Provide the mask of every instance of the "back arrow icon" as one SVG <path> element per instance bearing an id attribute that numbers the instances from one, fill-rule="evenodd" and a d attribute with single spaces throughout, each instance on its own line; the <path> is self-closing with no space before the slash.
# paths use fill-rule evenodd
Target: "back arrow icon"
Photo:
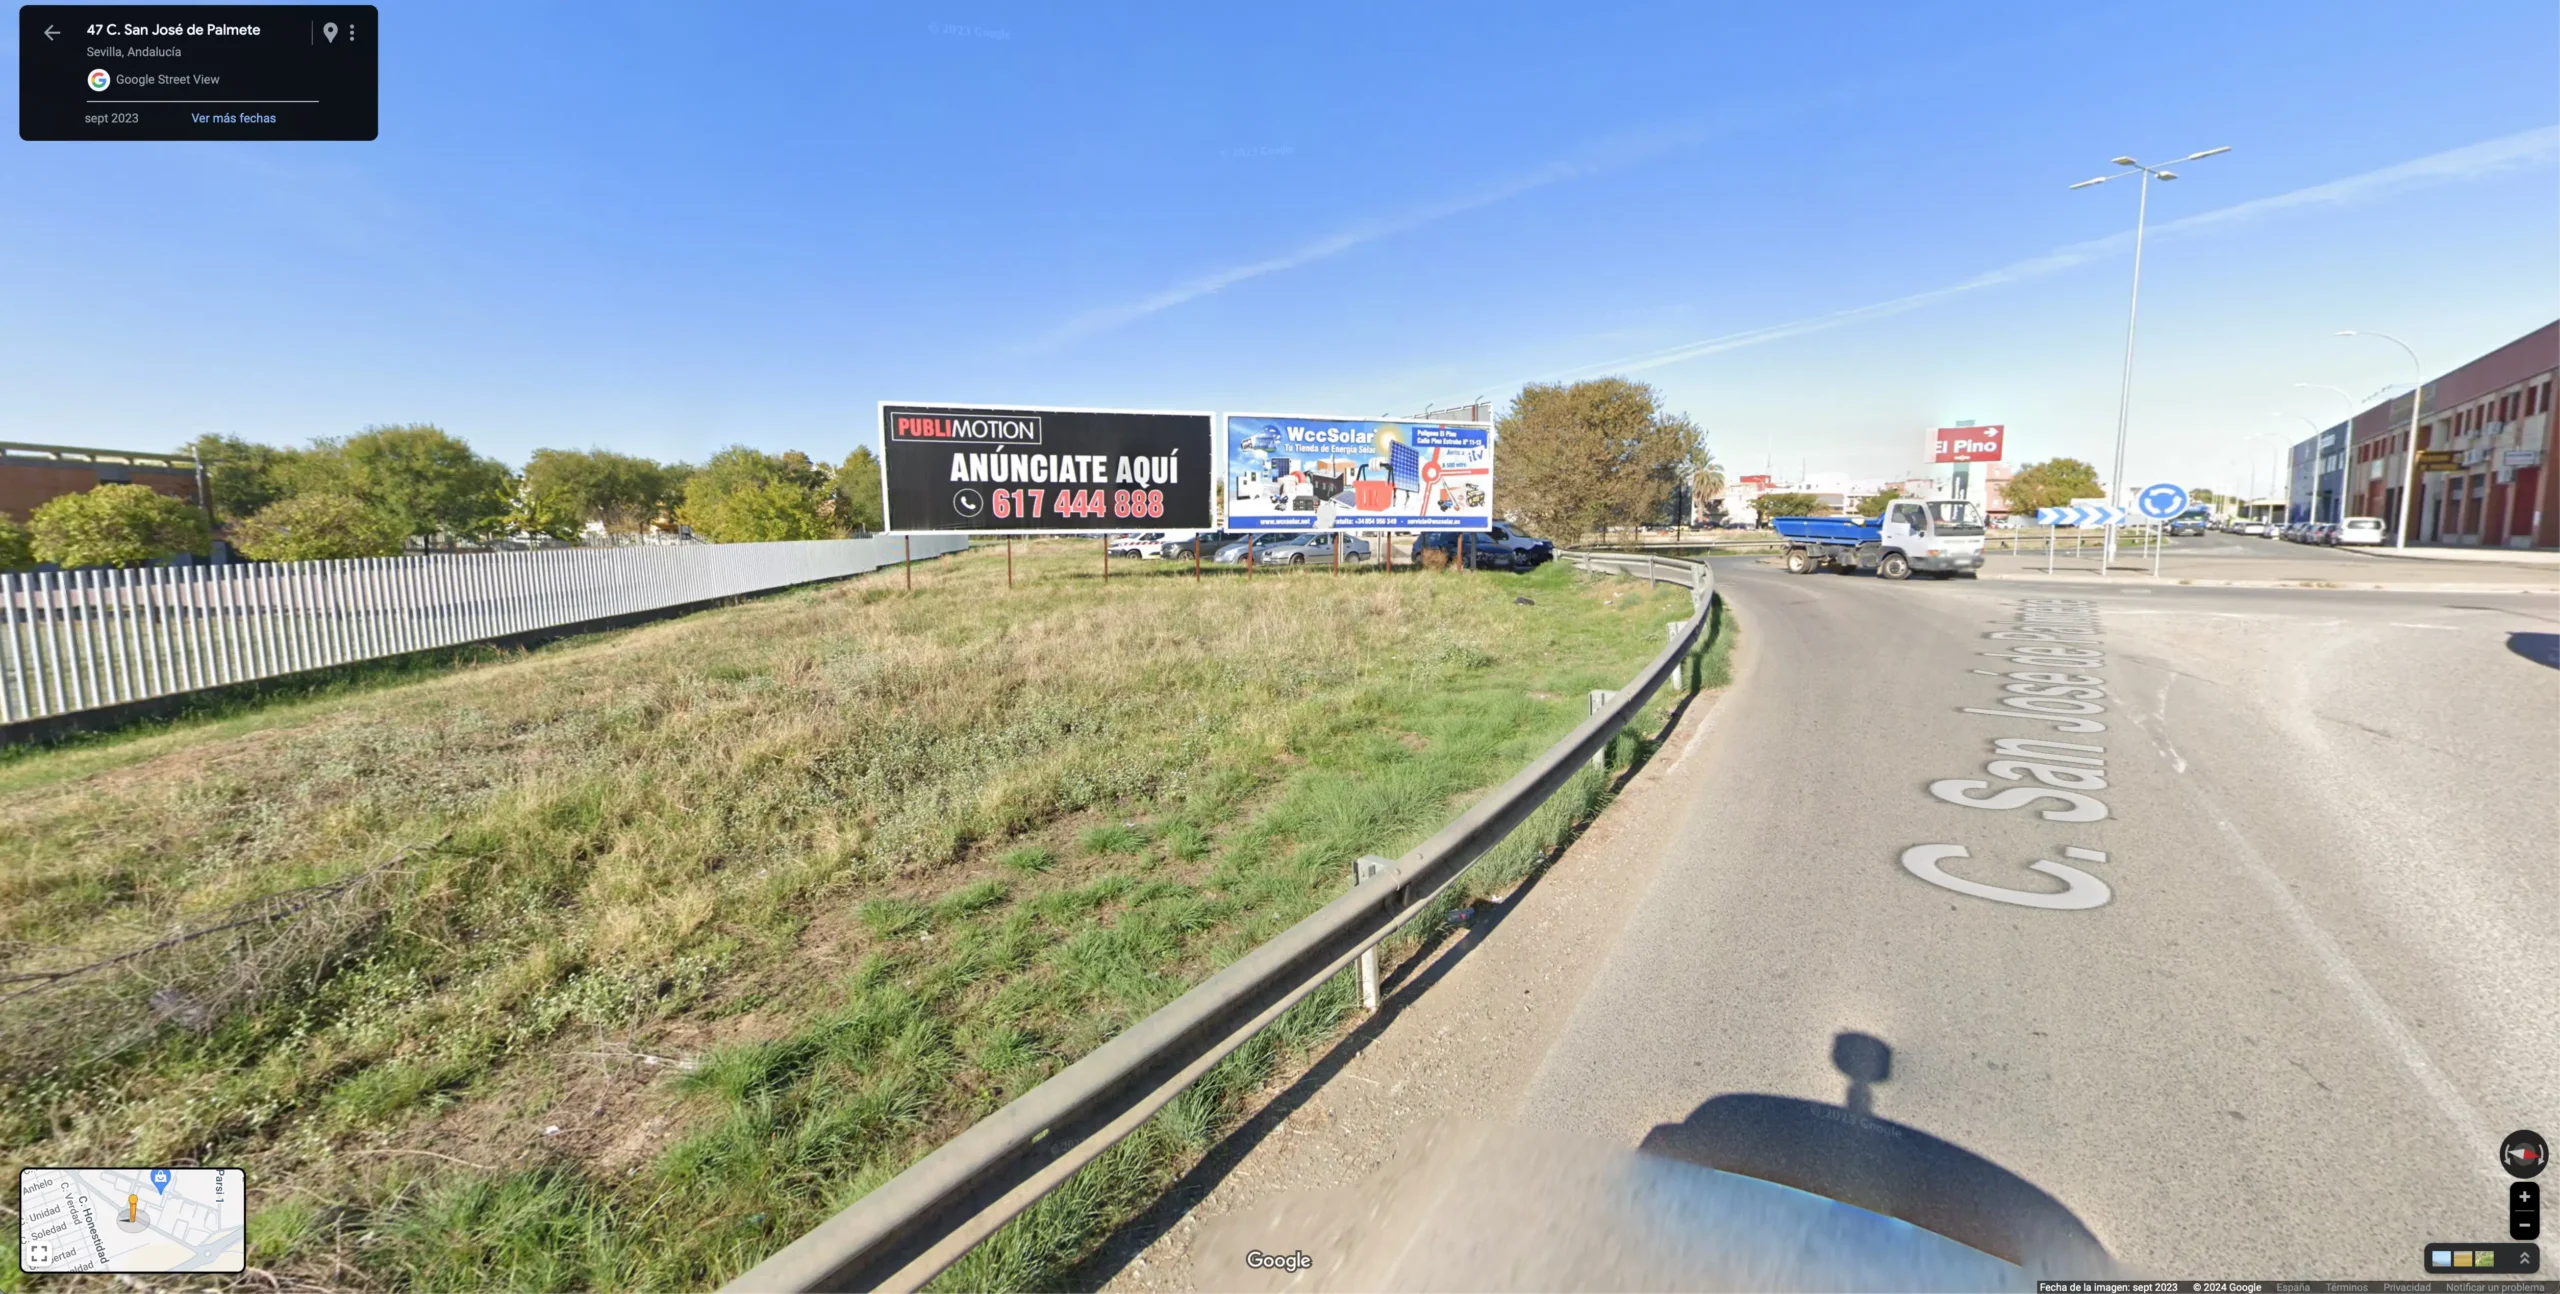
<path id="1" fill-rule="evenodd" d="M 49 24 L 42 34 L 50 41 L 55 38 L 56 32 Z"/>

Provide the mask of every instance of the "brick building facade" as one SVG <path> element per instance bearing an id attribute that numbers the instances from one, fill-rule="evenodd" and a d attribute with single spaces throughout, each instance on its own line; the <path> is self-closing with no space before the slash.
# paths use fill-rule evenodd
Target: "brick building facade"
<path id="1" fill-rule="evenodd" d="M 23 524 L 35 508 L 59 496 L 86 492 L 98 485 L 110 483 L 139 484 L 202 507 L 201 478 L 193 461 L 186 457 L 120 451 L 0 442 L 0 513 Z"/>
<path id="2" fill-rule="evenodd" d="M 2422 456 L 2415 480 L 2414 498 L 2404 507 L 2402 483 L 2410 447 L 2410 398 L 2405 395 L 2357 415 L 2353 422 L 2346 491 L 2350 514 L 2382 517 L 2395 537 L 2402 522 L 2411 522 L 2410 543 L 2461 546 L 2560 548 L 2560 473 L 2554 473 L 2555 441 L 2552 403 L 2560 373 L 2560 322 L 2554 322 L 2428 382 L 2415 449 L 2444 455 L 2432 461 Z"/>

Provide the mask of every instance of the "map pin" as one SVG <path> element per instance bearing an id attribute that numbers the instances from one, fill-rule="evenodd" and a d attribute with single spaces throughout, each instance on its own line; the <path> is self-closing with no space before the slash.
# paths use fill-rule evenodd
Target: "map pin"
<path id="1" fill-rule="evenodd" d="M 171 1171 L 162 1167 L 151 1170 L 149 1176 L 156 1192 L 165 1194 L 165 1189 L 171 1179 Z"/>
<path id="2" fill-rule="evenodd" d="M 329 22 L 322 25 L 323 38 L 332 43 L 339 26 L 333 22 Z"/>

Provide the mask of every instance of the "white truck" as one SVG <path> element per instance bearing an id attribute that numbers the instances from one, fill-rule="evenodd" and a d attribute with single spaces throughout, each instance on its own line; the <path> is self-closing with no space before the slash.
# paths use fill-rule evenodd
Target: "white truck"
<path id="1" fill-rule="evenodd" d="M 1892 500 L 1877 518 L 1821 517 L 1778 517 L 1772 524 L 1788 543 L 1783 557 L 1788 572 L 1802 574 L 1827 568 L 1849 574 L 1866 569 L 1885 579 L 1903 580 L 1915 572 L 1941 577 L 1973 578 L 1983 563 L 1984 528 L 1980 509 L 1966 500 Z"/>

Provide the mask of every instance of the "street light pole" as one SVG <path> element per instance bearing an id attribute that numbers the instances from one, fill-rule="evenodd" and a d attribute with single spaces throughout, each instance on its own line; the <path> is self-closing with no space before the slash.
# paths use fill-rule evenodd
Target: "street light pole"
<path id="1" fill-rule="evenodd" d="M 2313 450 L 2311 465 L 2312 487 L 2312 502 L 2303 520 L 2305 524 L 2316 522 L 2316 503 L 2319 472 L 2319 442 L 2324 432 L 2310 416 L 2297 413 L 2276 412 L 2270 416 L 2289 416 L 2303 421 L 2312 431 L 2311 441 Z M 2285 455 L 2280 450 L 2278 462 L 2285 480 L 2289 523 L 2291 504 L 2295 501 L 2291 487 L 2294 479 Z"/>
<path id="2" fill-rule="evenodd" d="M 2408 355 L 2413 365 L 2412 408 L 2409 421 L 2408 448 L 2404 463 L 2400 515 L 2396 520 L 2396 547 L 2404 549 L 2408 546 L 2409 531 L 2414 528 L 2419 511 L 2414 493 L 2415 462 L 2419 449 L 2424 383 L 2423 366 L 2413 349 L 2396 337 L 2371 331 L 2340 330 L 2338 336 L 2371 336 L 2392 342 Z"/>
<path id="3" fill-rule="evenodd" d="M 2179 177 L 2165 167 L 2230 152 L 2228 145 L 2194 153 L 2159 167 L 2144 164 L 2127 155 L 2112 159 L 2114 165 L 2134 168 L 2133 172 L 2120 171 L 2071 185 L 2072 189 L 2091 187 L 2139 171 L 2140 177 L 2132 284 L 2125 355 L 2120 386 L 2118 417 L 2112 472 L 2107 484 L 2112 505 L 2122 507 L 2125 496 L 2124 470 L 2138 313 L 2140 277 L 2147 219 L 2147 186 L 2154 177 L 2167 182 Z M 2102 576 L 2114 558 L 2117 544 L 2117 526 L 2111 521 L 2106 528 L 2101 564 Z"/>
<path id="4" fill-rule="evenodd" d="M 2353 423 L 2357 410 L 2357 403 L 2349 393 L 2332 385 L 2298 382 L 2293 384 L 2296 388 L 2325 390 L 2335 394 L 2347 405 L 2348 413 L 2342 425 L 2342 442 L 2340 448 L 2340 483 L 2335 500 L 2337 514 L 2333 521 L 2342 527 L 2346 516 L 2345 496 L 2348 485 L 2349 468 Z M 2314 508 L 2316 513 L 2320 470 L 2318 464 L 2318 451 L 2315 446 L 2314 479 Z"/>

